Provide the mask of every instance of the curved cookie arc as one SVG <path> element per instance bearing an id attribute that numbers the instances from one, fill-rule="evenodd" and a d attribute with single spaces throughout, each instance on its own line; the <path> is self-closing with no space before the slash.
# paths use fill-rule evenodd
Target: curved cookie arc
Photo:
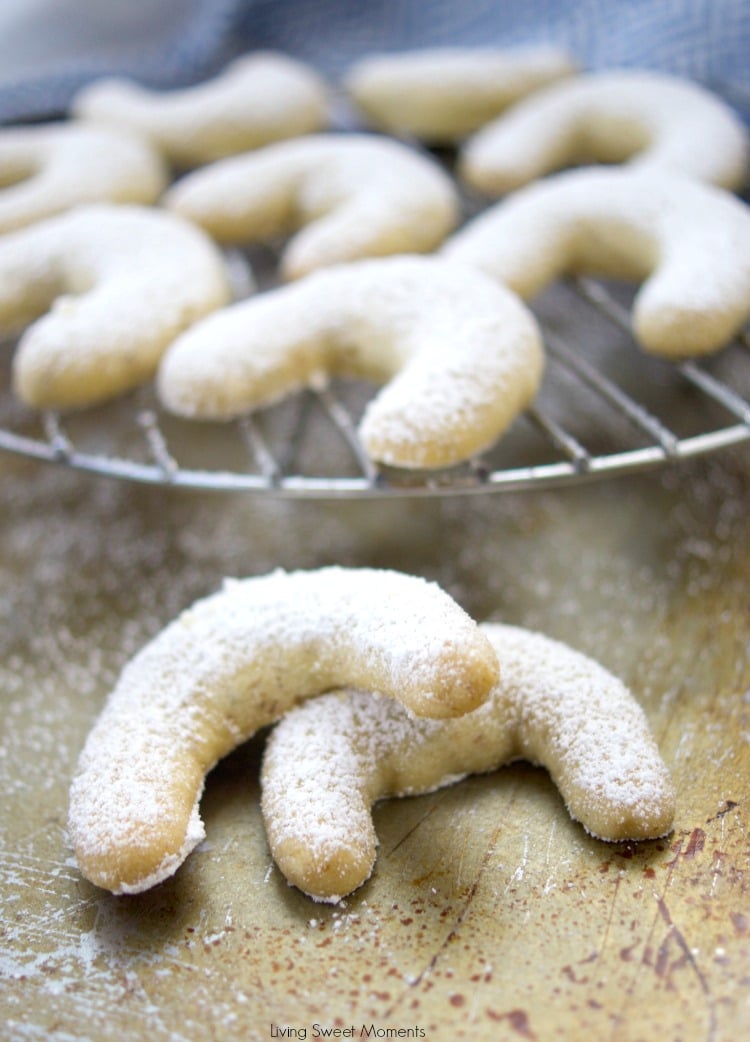
<path id="1" fill-rule="evenodd" d="M 105 127 L 63 123 L 3 128 L 0 133 L 0 233 L 4 234 L 83 204 L 102 202 L 150 204 L 159 198 L 167 185 L 167 173 L 160 156 L 146 141 L 128 132 Z"/>
<path id="2" fill-rule="evenodd" d="M 95 81 L 80 91 L 73 100 L 72 113 L 77 119 L 124 127 L 145 136 L 171 163 L 180 168 L 190 168 L 233 154 L 260 147 L 270 142 L 319 130 L 327 124 L 327 90 L 321 78 L 303 63 L 276 52 L 257 52 L 237 59 L 216 76 L 201 83 L 180 89 L 158 91 L 149 89 L 129 80 L 109 78 Z"/>
<path id="3" fill-rule="evenodd" d="M 269 735 L 262 767 L 262 811 L 272 854 L 287 880 L 317 901 L 336 902 L 368 879 L 375 864 L 377 841 L 370 808 L 378 799 L 428 792 L 452 783 L 467 775 L 492 771 L 513 760 L 524 759 L 547 767 L 572 817 L 600 839 L 615 841 L 657 838 L 671 831 L 675 809 L 675 791 L 641 708 L 623 684 L 595 661 L 554 640 L 519 628 L 485 623 L 481 628 L 494 646 L 501 664 L 500 679 L 487 702 L 471 713 L 451 721 L 415 720 L 393 701 L 351 691 L 334 693 L 291 711 Z"/>
<path id="4" fill-rule="evenodd" d="M 174 215 L 156 209 L 101 204 L 77 208 L 0 238 L 0 326 L 11 333 L 31 323 L 21 336 L 13 362 L 13 389 L 27 404 L 39 408 L 72 409 L 105 401 L 150 380 L 167 345 L 192 322 L 230 301 L 231 293 L 224 262 L 216 247 L 201 231 Z"/>
<path id="5" fill-rule="evenodd" d="M 402 144 L 375 135 L 357 134 L 346 135 L 322 134 L 280 143 L 243 156 L 236 156 L 184 177 L 165 197 L 166 205 L 202 227 L 221 243 L 242 244 L 272 241 L 281 236 L 293 236 L 282 253 L 281 276 L 292 280 L 318 268 L 362 258 L 400 253 L 427 252 L 439 245 L 457 223 L 459 211 L 458 195 L 451 181 L 437 163 Z"/>
<path id="6" fill-rule="evenodd" d="M 461 176 L 471 186 L 488 195 L 499 196 L 563 167 L 584 163 L 630 163 L 640 168 L 668 170 L 728 189 L 739 189 L 745 182 L 750 154 L 750 134 L 739 117 L 720 96 L 688 80 L 664 74 L 634 70 L 589 73 L 546 87 L 511 108 L 508 112 L 484 127 L 464 148 L 459 167 Z"/>
<path id="7" fill-rule="evenodd" d="M 492 646 L 464 611 L 436 585 L 398 572 L 332 567 L 309 572 L 276 572 L 266 576 L 227 582 L 221 591 L 194 604 L 145 646 L 126 667 L 85 743 L 70 793 L 69 829 L 79 866 L 87 879 L 115 893 L 138 893 L 172 874 L 203 836 L 198 807 L 205 775 L 220 758 L 303 699 L 348 684 L 392 694 L 417 714 L 438 717 L 466 713 L 484 701 L 497 679 L 498 665 Z"/>
<path id="8" fill-rule="evenodd" d="M 329 375 L 356 376 L 384 386 L 367 407 L 358 430 L 370 458 L 401 467 L 439 467 L 454 464 L 491 445 L 535 395 L 543 372 L 543 352 L 537 324 L 518 298 L 474 269 L 433 257 L 397 257 L 345 265 L 321 271 L 282 289 L 271 291 L 217 313 L 176 340 L 164 358 L 156 381 L 161 399 L 170 411 L 194 418 L 227 419 L 275 401 Z"/>
<path id="9" fill-rule="evenodd" d="M 442 254 L 480 269 L 529 300 L 562 274 L 591 274 L 643 283 L 634 301 L 632 321 L 636 338 L 646 350 L 671 359 L 712 353 L 727 344 L 750 315 L 750 209 L 742 201 L 723 190 L 676 174 L 654 170 L 586 168 L 559 174 L 518 190 L 471 222 L 444 244 Z"/>
<path id="10" fill-rule="evenodd" d="M 576 67 L 567 52 L 559 48 L 538 46 L 517 49 L 442 47 L 368 56 L 355 63 L 347 72 L 344 85 L 352 99 L 373 124 L 395 134 L 411 135 L 434 144 L 452 144 L 477 130 L 519 99 L 544 86 L 572 74 Z"/>

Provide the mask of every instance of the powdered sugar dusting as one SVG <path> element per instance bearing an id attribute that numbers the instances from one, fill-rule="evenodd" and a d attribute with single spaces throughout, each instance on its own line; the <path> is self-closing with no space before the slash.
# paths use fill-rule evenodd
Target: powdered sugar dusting
<path id="1" fill-rule="evenodd" d="M 82 207 L 7 236 L 0 245 L 0 313 L 6 328 L 20 325 L 54 305 L 50 313 L 30 327 L 21 338 L 14 362 L 14 382 L 19 395 L 32 405 L 65 408 L 103 400 L 148 380 L 168 343 L 187 325 L 230 299 L 230 288 L 221 256 L 204 234 L 173 214 L 139 207 L 102 205 Z"/>
<path id="2" fill-rule="evenodd" d="M 206 771 L 224 754 L 306 696 L 348 684 L 389 692 L 424 715 L 451 715 L 471 709 L 486 696 L 497 674 L 494 653 L 471 619 L 437 585 L 396 572 L 333 567 L 311 572 L 276 572 L 264 577 L 226 582 L 221 592 L 194 604 L 143 649 L 124 670 L 86 744 L 71 789 L 70 827 L 80 864 L 88 877 L 112 890 L 135 892 L 174 871 L 203 835 L 196 809 Z"/>
<path id="3" fill-rule="evenodd" d="M 188 88 L 157 92 L 147 90 L 131 81 L 103 79 L 81 90 L 73 100 L 72 109 L 77 118 L 127 127 L 147 137 L 172 161 L 180 166 L 199 165 L 230 154 L 258 147 L 268 142 L 317 130 L 327 122 L 327 92 L 321 77 L 305 64 L 283 54 L 256 51 L 231 63 L 217 76 Z"/>
<path id="4" fill-rule="evenodd" d="M 4 128 L 0 134 L 0 185 L 5 181 L 4 175 L 18 166 L 30 171 L 28 178 L 0 189 L 0 232 L 4 233 L 53 215 L 79 204 L 105 201 L 127 203 L 154 203 L 166 187 L 167 175 L 159 156 L 144 140 L 127 132 L 104 127 L 60 123 L 16 128 Z"/>
<path id="5" fill-rule="evenodd" d="M 335 900 L 367 879 L 374 864 L 376 840 L 369 810 L 373 802 L 384 796 L 423 793 L 452 783 L 467 774 L 493 770 L 512 759 L 523 758 L 546 765 L 565 799 L 570 813 L 599 838 L 611 840 L 655 838 L 671 830 L 675 793 L 643 712 L 622 683 L 597 663 L 557 641 L 521 629 L 493 624 L 482 627 L 496 649 L 501 666 L 500 680 L 489 700 L 472 713 L 451 721 L 417 721 L 395 702 L 354 692 L 326 696 L 289 713 L 270 735 L 264 758 L 262 807 L 271 849 L 291 881 L 319 900 Z"/>
<path id="6" fill-rule="evenodd" d="M 407 256 L 358 262 L 315 273 L 295 285 L 261 295 L 208 318 L 179 338 L 164 356 L 157 382 L 166 407 L 183 415 L 223 419 L 274 400 L 317 378 L 321 371 L 390 382 L 370 404 L 359 428 L 364 444 L 372 458 L 406 467 L 437 467 L 457 462 L 493 442 L 536 393 L 543 367 L 540 337 L 534 318 L 513 294 L 470 267 L 443 259 Z"/>
<path id="7" fill-rule="evenodd" d="M 265 242 L 296 232 L 282 254 L 282 270 L 286 278 L 296 278 L 317 268 L 369 256 L 430 251 L 455 227 L 459 216 L 459 197 L 451 179 L 436 162 L 399 142 L 364 134 L 307 136 L 228 159 L 183 178 L 166 196 L 167 205 L 205 228 L 220 241 L 231 243 Z"/>
<path id="8" fill-rule="evenodd" d="M 457 46 L 412 50 L 401 53 L 369 55 L 355 62 L 348 72 L 346 85 L 354 99 L 374 122 L 394 132 L 412 134 L 432 142 L 457 142 L 527 94 L 538 90 L 548 83 L 571 74 L 575 68 L 572 57 L 559 47 L 538 45 L 513 48 L 468 48 Z"/>
<path id="9" fill-rule="evenodd" d="M 443 246 L 444 255 L 479 267 L 527 299 L 563 273 L 597 274 L 646 282 L 635 300 L 634 330 L 642 345 L 656 354 L 674 357 L 711 352 L 724 346 L 750 314 L 750 211 L 744 203 L 721 189 L 690 180 L 685 176 L 655 169 L 629 170 L 591 168 L 564 173 L 519 190 L 471 222 Z"/>
<path id="10" fill-rule="evenodd" d="M 497 196 L 560 167 L 581 162 L 627 160 L 641 168 L 672 170 L 703 181 L 738 190 L 744 182 L 748 157 L 748 134 L 739 117 L 721 97 L 689 80 L 650 71 L 631 69 L 590 73 L 545 87 L 484 128 L 464 149 L 463 172 L 470 184 Z"/>

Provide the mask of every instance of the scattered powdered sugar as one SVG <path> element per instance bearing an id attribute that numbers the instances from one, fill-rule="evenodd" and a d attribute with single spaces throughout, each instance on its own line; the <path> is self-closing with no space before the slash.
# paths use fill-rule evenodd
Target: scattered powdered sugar
<path id="1" fill-rule="evenodd" d="M 554 492 L 436 501 L 293 503 L 262 497 L 194 495 L 95 480 L 72 471 L 4 459 L 0 611 L 4 807 L 0 867 L 4 932 L 0 961 L 13 1036 L 36 1038 L 52 1024 L 87 1024 L 96 1037 L 174 1037 L 190 995 L 193 1036 L 204 1034 L 238 1006 L 238 991 L 250 996 L 250 1034 L 270 995 L 283 996 L 285 983 L 269 984 L 257 1000 L 249 975 L 271 981 L 271 960 L 296 960 L 286 980 L 325 992 L 329 966 L 338 967 L 341 988 L 362 989 L 362 958 L 384 960 L 375 983 L 392 984 L 388 971 L 417 975 L 423 966 L 415 935 L 399 924 L 398 902 L 416 891 L 434 903 L 435 917 L 451 913 L 451 880 L 468 881 L 463 859 L 499 827 L 496 856 L 484 878 L 496 904 L 480 904 L 462 926 L 464 940 L 476 952 L 483 925 L 504 951 L 508 941 L 498 917 L 518 888 L 525 902 L 515 921 L 525 930 L 539 907 L 534 875 L 546 854 L 581 915 L 609 892 L 610 876 L 599 875 L 602 847 L 583 836 L 572 838 L 545 784 L 540 808 L 521 798 L 506 812 L 506 786 L 533 793 L 533 773 L 515 767 L 489 788 L 478 781 L 454 791 L 392 858 L 392 847 L 425 813 L 420 803 L 380 808 L 381 872 L 366 891 L 349 900 L 350 908 L 311 904 L 272 875 L 264 886 L 268 855 L 256 805 L 256 753 L 210 778 L 203 809 L 213 850 L 193 856 L 174 880 L 138 898 L 111 899 L 87 886 L 71 858 L 63 828 L 69 781 L 85 735 L 125 662 L 185 606 L 216 588 L 220 575 L 264 574 L 280 562 L 288 569 L 317 567 L 331 561 L 416 571 L 437 580 L 478 619 L 491 615 L 546 631 L 588 652 L 627 679 L 645 706 L 679 786 L 680 828 L 717 812 L 721 797 L 737 799 L 742 774 L 720 759 L 732 747 L 737 704 L 748 687 L 748 650 L 741 618 L 747 600 L 748 490 L 746 453 L 742 447 L 659 474 Z M 530 832 L 524 882 L 503 890 L 513 866 L 514 836 Z M 222 929 L 228 906 L 253 935 L 228 934 L 226 951 L 202 943 Z M 659 868 L 674 855 L 649 848 L 624 865 L 635 888 L 644 862 Z M 300 930 L 308 934 L 312 965 L 302 961 L 294 940 Z M 729 813 L 711 829 L 731 835 Z M 320 935 L 306 927 L 311 913 L 321 920 Z M 698 863 L 679 858 L 687 879 Z M 564 921 L 554 921 L 555 937 L 568 936 Z M 362 931 L 348 919 L 348 911 L 362 914 Z M 221 812 L 228 803 L 239 809 L 229 820 Z M 549 850 L 545 828 L 559 837 Z M 416 874 L 435 873 L 417 886 Z"/>

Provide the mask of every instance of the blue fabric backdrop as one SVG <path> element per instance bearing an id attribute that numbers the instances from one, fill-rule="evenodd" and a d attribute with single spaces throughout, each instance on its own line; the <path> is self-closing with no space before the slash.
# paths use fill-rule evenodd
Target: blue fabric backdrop
<path id="1" fill-rule="evenodd" d="M 0 16 L 0 121 L 40 118 L 61 114 L 78 86 L 103 73 L 126 73 L 156 87 L 178 86 L 206 78 L 237 53 L 260 48 L 280 49 L 312 61 L 334 78 L 355 58 L 369 51 L 455 43 L 501 45 L 553 42 L 567 46 L 585 67 L 639 66 L 663 69 L 691 77 L 722 93 L 750 120 L 750 0 L 467 0 L 5 0 Z"/>

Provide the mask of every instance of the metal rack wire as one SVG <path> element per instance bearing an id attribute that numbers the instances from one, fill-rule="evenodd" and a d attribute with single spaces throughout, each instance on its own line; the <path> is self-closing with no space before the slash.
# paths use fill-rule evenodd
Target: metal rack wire
<path id="1" fill-rule="evenodd" d="M 549 361 L 543 392 L 496 447 L 463 465 L 436 472 L 412 472 L 378 466 L 367 457 L 357 437 L 357 419 L 372 388 L 335 383 L 297 395 L 294 400 L 228 424 L 209 425 L 177 421 L 163 413 L 148 389 L 112 406 L 90 411 L 85 418 L 62 418 L 52 412 L 34 416 L 13 402 L 7 385 L 0 393 L 0 449 L 36 460 L 70 466 L 92 474 L 150 484 L 207 491 L 263 493 L 287 498 L 311 498 L 464 495 L 558 486 L 662 466 L 730 446 L 750 439 L 750 337 L 746 333 L 709 361 L 661 362 L 643 355 L 631 339 L 629 309 L 617 287 L 581 277 L 558 287 L 557 309 L 574 316 L 594 349 L 582 350 L 576 330 L 561 332 L 559 317 L 535 306 L 542 327 Z M 660 394 L 659 409 L 648 400 L 654 387 Z"/>

